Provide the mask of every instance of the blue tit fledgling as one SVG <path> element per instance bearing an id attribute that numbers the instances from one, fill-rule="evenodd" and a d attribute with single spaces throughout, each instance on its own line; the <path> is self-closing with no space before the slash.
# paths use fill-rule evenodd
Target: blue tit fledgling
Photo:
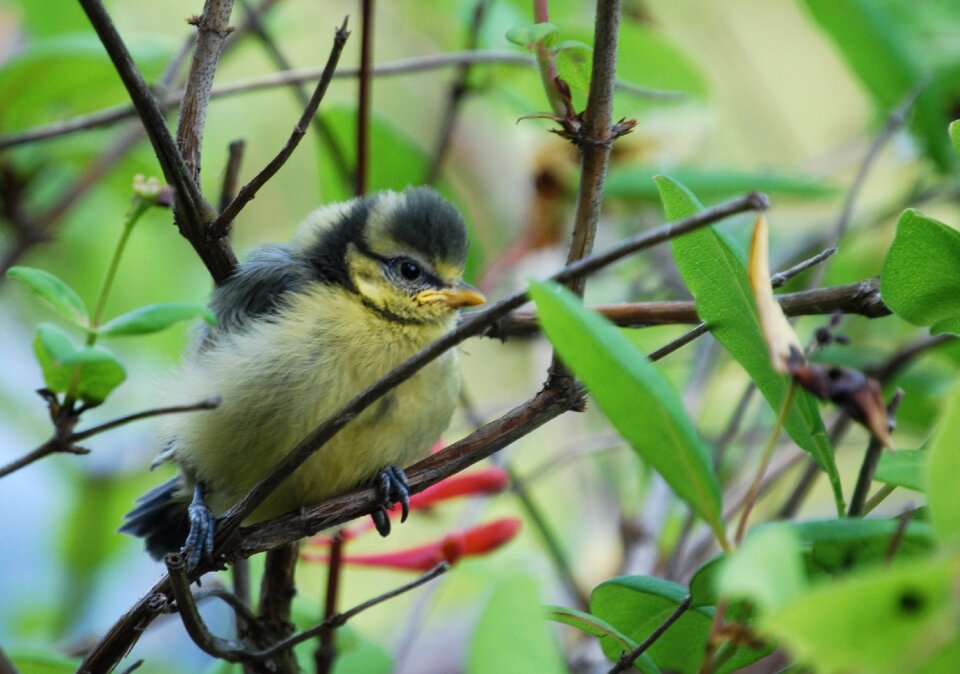
<path id="1" fill-rule="evenodd" d="M 169 460 L 180 466 L 181 474 L 142 497 L 121 530 L 145 538 L 147 550 L 155 557 L 181 549 L 192 526 L 187 507 L 199 495 L 206 503 L 210 521 L 235 503 L 305 436 L 357 394 L 453 326 L 457 308 L 483 303 L 483 296 L 461 279 L 468 245 L 465 225 L 457 209 L 429 188 L 415 188 L 399 193 L 385 192 L 322 208 L 309 216 L 290 244 L 265 246 L 253 251 L 232 277 L 215 291 L 210 304 L 219 322 L 199 335 L 173 385 L 179 399 L 197 400 L 219 395 L 222 404 L 214 410 L 167 418 L 170 443 L 158 461 Z M 405 499 L 402 471 L 397 469 L 423 457 L 450 422 L 460 386 L 457 350 L 449 350 L 360 414 L 281 485 L 246 521 L 250 523 L 274 517 L 374 481 L 396 490 L 383 495 L 385 502 Z M 210 550 L 212 530 L 194 540 L 187 546 Z M 383 511 L 375 518 L 382 533 L 390 524 Z M 190 552 L 198 561 L 199 549 Z"/>

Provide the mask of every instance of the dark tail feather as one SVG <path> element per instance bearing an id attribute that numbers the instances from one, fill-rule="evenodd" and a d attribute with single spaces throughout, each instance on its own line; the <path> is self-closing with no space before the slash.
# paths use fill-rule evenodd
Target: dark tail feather
<path id="1" fill-rule="evenodd" d="M 178 476 L 152 489 L 137 500 L 137 506 L 130 512 L 125 515 L 125 523 L 118 531 L 144 538 L 147 551 L 155 559 L 159 559 L 167 553 L 179 551 L 184 543 L 189 532 L 189 522 L 187 514 L 189 499 L 184 499 L 185 488 L 182 477 Z"/>

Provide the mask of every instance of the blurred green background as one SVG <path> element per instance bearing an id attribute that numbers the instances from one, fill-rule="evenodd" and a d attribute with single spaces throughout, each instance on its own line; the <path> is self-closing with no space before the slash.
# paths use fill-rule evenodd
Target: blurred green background
<path id="1" fill-rule="evenodd" d="M 650 176 L 675 175 L 709 204 L 754 188 L 771 193 L 771 261 L 778 268 L 828 246 L 848 189 L 879 130 L 916 83 L 931 77 L 908 126 L 896 132 L 873 164 L 838 254 L 828 265 L 824 284 L 848 283 L 878 275 L 900 209 L 915 202 L 944 222 L 958 222 L 956 168 L 946 133 L 960 95 L 960 10 L 947 1 L 808 2 L 788 0 L 626 0 L 621 31 L 617 77 L 625 83 L 683 93 L 666 101 L 618 91 L 614 116 L 638 119 L 637 129 L 616 144 L 598 248 L 663 221 Z M 147 470 L 159 447 L 155 425 L 147 421 L 95 437 L 88 456 L 53 456 L 0 480 L 0 642 L 9 652 L 74 653 L 110 626 L 162 573 L 136 540 L 114 533 L 134 498 L 166 477 Z M 438 187 L 464 210 L 472 235 L 470 274 L 494 299 L 561 266 L 576 190 L 576 157 L 545 121 L 517 119 L 549 108 L 534 66 L 483 64 L 472 67 Z M 500 457 L 525 477 L 584 588 L 623 570 L 650 571 L 679 528 L 685 513 L 613 434 L 599 413 L 563 417 L 512 446 Z M 470 644 L 489 635 L 475 628 L 496 586 L 535 589 L 515 601 L 569 603 L 534 529 L 527 525 L 517 540 L 493 556 L 466 561 L 433 585 L 363 615 L 349 624 L 356 645 L 337 671 L 453 672 L 469 666 Z M 77 4 L 0 0 L 0 137 L 125 102 L 125 91 Z M 371 189 L 421 184 L 432 159 L 455 71 L 450 67 L 374 79 Z M 32 248 L 18 262 L 59 274 L 92 304 L 122 225 L 134 174 L 160 174 L 151 149 L 143 140 L 56 224 L 53 241 Z M 48 438 L 47 412 L 33 391 L 43 383 L 30 347 L 35 325 L 53 316 L 16 284 L 0 280 L 0 465 L 22 455 Z M 108 317 L 154 301 L 205 300 L 210 278 L 165 211 L 152 210 L 136 228 L 107 309 Z M 262 242 L 285 240 L 313 207 L 350 196 L 350 189 L 312 130 L 293 157 L 236 220 L 232 242 L 240 255 Z M 284 143 L 302 109 L 289 88 L 278 87 L 213 100 L 204 137 L 202 184 L 208 199 L 217 199 L 229 141 L 246 140 L 243 181 L 267 162 Z M 471 340 L 462 347 L 465 386 L 481 417 L 490 420 L 538 390 L 551 354 L 547 343 L 536 340 Z M 0 166 L 26 182 L 22 207 L 39 214 L 115 143 L 134 121 L 1 151 Z M 374 64 L 465 49 L 475 1 L 436 2 L 377 2 Z M 748 378 L 706 338 L 661 362 L 706 437 L 721 432 Z M 336 26 L 349 14 L 353 31 L 340 67 L 356 67 L 359 49 L 359 3 L 283 0 L 264 17 L 267 29 L 295 67 L 322 67 Z M 149 82 L 156 80 L 191 31 L 184 19 L 203 9 L 198 0 L 105 3 Z M 127 366 L 129 378 L 106 404 L 84 415 L 83 427 L 152 406 L 191 332 L 177 327 L 160 335 L 110 344 Z M 624 262 L 588 283 L 587 300 L 602 302 L 686 297 L 665 248 Z M 519 511 L 510 493 L 417 516 L 388 541 L 368 537 L 351 544 L 351 552 L 384 551 L 436 539 L 448 530 Z M 960 358 L 954 345 L 908 371 L 896 383 L 907 390 L 897 442 L 914 447 L 927 432 L 952 378 L 940 364 Z M 129 658 L 147 658 L 140 672 L 223 671 L 189 641 L 175 618 L 166 617 L 151 628 Z M 836 356 L 859 365 L 879 360 L 920 334 L 901 319 L 850 319 L 844 325 L 854 343 Z M 526 54 L 504 38 L 509 29 L 531 23 L 530 3 L 518 0 L 491 0 L 477 40 L 479 49 Z M 261 42 L 247 35 L 228 50 L 215 79 L 218 86 L 276 72 Z M 319 112 L 352 158 L 357 80 L 343 77 L 333 84 Z M 562 38 L 592 42 L 593 3 L 565 0 L 548 3 Z M 302 626 L 320 619 L 325 574 L 319 564 L 301 564 L 296 614 Z M 396 572 L 348 568 L 343 608 L 407 580 Z M 773 415 L 756 400 L 730 459 L 734 466 Z M 851 485 L 867 435 L 858 428 L 837 451 L 845 483 Z M 675 326 L 626 331 L 648 352 L 683 332 Z M 826 485 L 820 483 L 803 514 L 831 514 Z M 228 610 L 213 604 L 204 611 L 216 630 L 229 630 Z M 648 542 L 623 559 L 627 529 L 640 531 Z M 751 219 L 743 217 L 722 226 L 744 243 Z M 445 440 L 469 433 L 469 420 L 459 412 Z M 823 319 L 802 319 L 797 330 L 805 338 Z M 8 251 L 16 236 L 3 222 L 0 247 Z M 569 650 L 577 648 L 570 633 L 557 631 Z"/>

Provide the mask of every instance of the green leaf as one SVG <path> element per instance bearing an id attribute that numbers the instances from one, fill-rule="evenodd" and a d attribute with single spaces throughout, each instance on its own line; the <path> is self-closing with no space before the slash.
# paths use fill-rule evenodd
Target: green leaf
<path id="1" fill-rule="evenodd" d="M 775 610 L 802 594 L 807 583 L 803 567 L 799 538 L 788 524 L 778 523 L 753 529 L 738 550 L 728 554 L 719 571 L 716 581 L 722 595 L 734 598 L 752 600 L 762 613 Z"/>
<path id="2" fill-rule="evenodd" d="M 66 393 L 76 377 L 75 397 L 85 402 L 95 404 L 102 402 L 112 390 L 125 380 L 126 372 L 122 365 L 112 354 L 98 346 L 77 347 L 69 336 L 55 326 L 42 323 L 38 328 L 34 342 L 34 352 L 42 370 L 47 388 L 58 393 Z"/>
<path id="3" fill-rule="evenodd" d="M 592 591 L 590 603 L 591 613 L 609 623 L 633 641 L 641 643 L 670 616 L 687 596 L 687 590 L 681 585 L 658 578 L 646 576 L 622 576 L 603 582 Z M 685 674 L 695 674 L 701 666 L 713 618 L 713 608 L 689 608 L 662 635 L 647 652 L 660 668 Z M 740 648 L 716 671 L 720 674 L 734 671 L 764 656 L 764 651 Z M 611 640 L 601 639 L 601 646 L 609 659 L 616 660 L 621 653 L 618 644 Z"/>
<path id="4" fill-rule="evenodd" d="M 548 606 L 549 616 L 554 621 L 574 627 L 590 635 L 613 642 L 623 652 L 629 652 L 636 648 L 637 644 L 610 624 L 594 615 L 568 607 Z M 660 670 L 648 654 L 644 653 L 635 661 L 635 668 L 646 674 L 659 674 Z"/>
<path id="5" fill-rule="evenodd" d="M 28 649 L 16 649 L 8 652 L 9 657 L 20 672 L 32 674 L 73 674 L 80 664 L 80 660 L 69 658 L 51 653 L 49 649 L 42 650 Z"/>
<path id="6" fill-rule="evenodd" d="M 927 498 L 931 523 L 939 538 L 944 541 L 956 541 L 960 536 L 960 489 L 958 489 L 957 478 L 960 473 L 960 444 L 957 440 L 960 435 L 960 394 L 955 394 L 951 402 L 946 405 L 942 425 L 930 445 L 927 475 Z"/>
<path id="7" fill-rule="evenodd" d="M 895 452 L 884 452 L 881 456 L 873 479 L 895 486 L 903 487 L 921 492 L 926 492 L 926 469 L 929 452 L 925 450 L 899 450 Z"/>
<path id="8" fill-rule="evenodd" d="M 836 193 L 835 187 L 827 182 L 803 176 L 769 173 L 753 173 L 723 169 L 701 169 L 690 167 L 671 170 L 671 177 L 705 200 L 722 199 L 754 190 L 775 194 L 808 198 L 828 197 Z M 608 198 L 660 202 L 661 194 L 653 180 L 661 171 L 645 167 L 612 168 L 605 184 L 604 196 Z"/>
<path id="9" fill-rule="evenodd" d="M 189 302 L 170 302 L 141 307 L 111 320 L 99 329 L 99 335 L 107 337 L 147 334 L 163 330 L 176 323 L 200 317 L 210 325 L 216 324 L 216 319 L 212 312 L 202 305 Z"/>
<path id="10" fill-rule="evenodd" d="M 514 27 L 507 31 L 506 38 L 509 42 L 528 49 L 533 49 L 535 45 L 540 44 L 546 47 L 551 47 L 555 45 L 558 38 L 559 30 L 555 24 L 545 22 L 526 26 Z"/>
<path id="11" fill-rule="evenodd" d="M 779 410 L 789 386 L 789 377 L 775 372 L 761 330 L 754 298 L 750 288 L 744 263 L 726 240 L 713 228 L 704 228 L 672 239 L 673 252 L 680 273 L 695 299 L 697 311 L 715 337 L 748 373 L 773 409 Z M 816 462 L 827 474 L 831 484 L 838 513 L 845 513 L 841 484 L 831 446 L 816 403 L 812 396 L 801 390 L 796 392 L 795 400 L 784 422 L 785 429 L 800 447 L 811 454 Z M 695 196 L 681 184 L 667 177 L 655 177 L 668 219 L 675 221 L 691 216 L 703 208 Z"/>
<path id="12" fill-rule="evenodd" d="M 897 225 L 896 236 L 882 268 L 880 289 L 885 302 L 897 314 L 912 324 L 931 327 L 931 333 L 953 332 L 960 335 L 960 233 L 939 221 L 927 217 L 915 210 L 907 209 L 901 216 Z"/>
<path id="13" fill-rule="evenodd" d="M 820 27 L 830 36 L 850 67 L 873 97 L 884 116 L 901 104 L 911 90 L 926 79 L 929 73 L 917 56 L 917 45 L 912 45 L 902 23 L 896 19 L 882 3 L 871 0 L 805 0 L 805 4 Z M 945 114 L 950 105 L 945 90 L 951 83 L 934 80 L 918 100 L 914 110 L 912 128 L 920 137 L 928 154 L 945 172 L 952 171 L 958 162 L 942 131 L 950 121 Z"/>
<path id="14" fill-rule="evenodd" d="M 640 456 L 658 471 L 678 496 L 706 521 L 720 542 L 726 543 L 721 509 L 719 484 L 713 472 L 708 451 L 684 409 L 681 400 L 667 380 L 631 342 L 612 324 L 598 314 L 585 308 L 576 296 L 557 284 L 531 282 L 530 293 L 537 306 L 539 319 L 544 331 L 565 363 L 582 380 L 613 425 L 629 441 Z"/>
<path id="15" fill-rule="evenodd" d="M 874 674 L 900 674 L 917 671 L 960 634 L 960 624 L 956 620 L 960 607 L 955 586 L 958 559 L 954 557 L 913 558 L 906 562 L 867 570 L 841 579 L 820 583 L 760 620 L 761 628 L 779 638 L 794 658 L 809 665 L 817 672 L 870 672 Z"/>
<path id="16" fill-rule="evenodd" d="M 551 634 L 548 623 L 544 618 L 536 581 L 532 576 L 516 575 L 504 579 L 496 586 L 472 636 L 467 661 L 466 671 L 470 674 L 500 674 L 504 672 L 541 672 L 545 674 L 559 674 L 567 671 L 560 651 Z"/>
<path id="17" fill-rule="evenodd" d="M 588 93 L 591 73 L 593 51 L 591 46 L 577 40 L 567 40 L 558 44 L 554 50 L 558 76 L 568 83 L 573 89 L 585 94 Z"/>
<path id="18" fill-rule="evenodd" d="M 948 133 L 952 143 L 955 152 L 960 156 L 960 124 L 958 119 L 949 124 L 948 129 Z"/>
<path id="19" fill-rule="evenodd" d="M 82 299 L 70 286 L 54 275 L 40 269 L 18 266 L 13 266 L 7 272 L 7 276 L 17 280 L 42 299 L 59 313 L 71 321 L 81 326 L 85 325 L 88 320 L 87 309 Z"/>
<path id="20" fill-rule="evenodd" d="M 805 558 L 808 569 L 814 573 L 830 575 L 845 574 L 858 567 L 885 563 L 891 542 L 896 535 L 902 535 L 897 551 L 897 559 L 923 554 L 933 549 L 933 535 L 931 527 L 925 522 L 913 520 L 902 534 L 897 534 L 901 523 L 892 519 L 873 519 L 849 518 L 845 519 L 818 520 L 791 524 L 792 529 L 802 542 L 805 550 Z"/>
<path id="21" fill-rule="evenodd" d="M 127 100 L 125 89 L 98 37 L 85 26 L 86 30 L 29 41 L 0 67 L 0 100 L 5 101 L 0 126 L 5 131 L 13 131 L 36 126 L 107 106 L 120 104 Z M 169 59 L 169 49 L 154 36 L 141 35 L 128 40 L 135 61 L 148 81 L 160 73 Z M 45 3 L 40 3 L 42 13 L 52 14 Z"/>

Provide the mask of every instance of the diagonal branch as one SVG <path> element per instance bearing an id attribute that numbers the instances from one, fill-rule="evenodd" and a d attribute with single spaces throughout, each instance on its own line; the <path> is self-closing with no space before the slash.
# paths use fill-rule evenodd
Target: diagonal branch
<path id="1" fill-rule="evenodd" d="M 333 45 L 323 75 L 318 83 L 308 104 L 284 147 L 252 180 L 241 188 L 238 194 L 216 219 L 210 227 L 210 235 L 216 239 L 224 238 L 229 231 L 230 225 L 246 204 L 254 198 L 259 190 L 286 162 L 296 148 L 306 132 L 310 122 L 314 117 L 331 81 L 344 46 L 350 33 L 346 30 L 347 18 L 336 31 Z"/>
<path id="2" fill-rule="evenodd" d="M 190 242 L 216 282 L 221 282 L 229 277 L 236 265 L 236 257 L 225 240 L 208 240 L 205 234 L 206 224 L 213 220 L 214 212 L 203 196 L 166 126 L 164 118 L 156 100 L 148 88 L 108 14 L 99 0 L 79 0 L 91 23 L 109 55 L 128 92 L 153 146 L 166 180 L 176 191 L 175 211 L 181 232 Z"/>

